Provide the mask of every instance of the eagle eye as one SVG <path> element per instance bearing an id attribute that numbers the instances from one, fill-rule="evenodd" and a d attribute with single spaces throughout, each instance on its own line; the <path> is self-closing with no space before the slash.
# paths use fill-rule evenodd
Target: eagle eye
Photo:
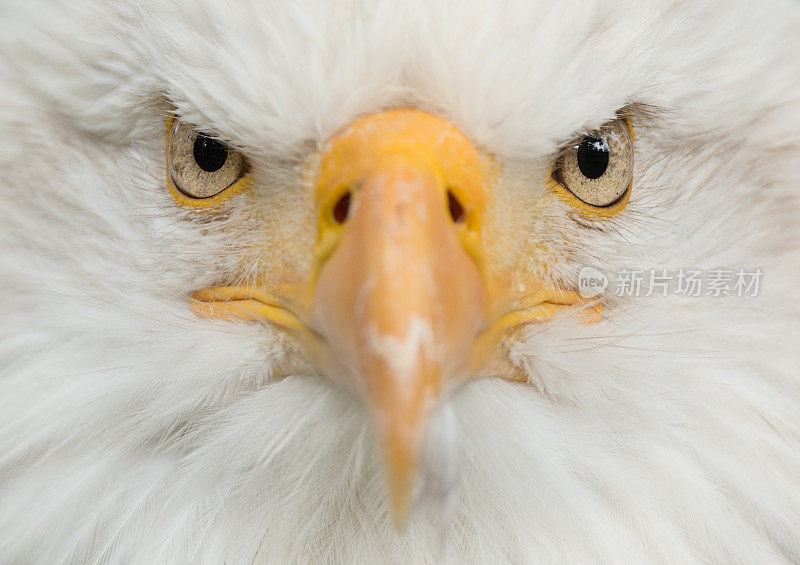
<path id="1" fill-rule="evenodd" d="M 176 195 L 181 200 L 197 200 L 208 199 L 221 194 L 239 183 L 247 173 L 248 165 L 244 156 L 221 141 L 204 133 L 198 132 L 190 125 L 176 118 L 170 126 L 167 142 L 167 155 L 169 179 L 171 184 L 180 194 Z"/>
<path id="2" fill-rule="evenodd" d="M 633 168 L 633 142 L 629 124 L 627 118 L 618 118 L 603 125 L 598 131 L 571 144 L 558 158 L 552 174 L 553 179 L 581 202 L 592 207 L 602 208 L 612 206 L 622 200 L 630 188 Z"/>

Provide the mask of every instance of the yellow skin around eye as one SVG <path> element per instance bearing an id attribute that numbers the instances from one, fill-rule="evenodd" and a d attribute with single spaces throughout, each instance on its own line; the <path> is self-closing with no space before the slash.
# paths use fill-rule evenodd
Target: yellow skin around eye
<path id="1" fill-rule="evenodd" d="M 171 116 L 167 121 L 166 126 L 165 145 L 164 152 L 165 150 L 166 175 L 168 186 L 171 194 L 178 203 L 185 207 L 193 209 L 201 209 L 213 207 L 229 197 L 241 192 L 252 185 L 252 179 L 250 175 L 246 174 L 216 195 L 205 198 L 193 198 L 180 191 L 173 183 L 169 169 L 169 141 L 171 128 L 175 118 Z"/>
<path id="2" fill-rule="evenodd" d="M 633 181 L 632 178 L 621 198 L 613 204 L 601 207 L 589 204 L 581 200 L 559 182 L 554 179 L 551 173 L 547 178 L 547 183 L 560 199 L 574 208 L 584 217 L 595 220 L 600 219 L 606 219 L 614 216 L 623 210 L 626 206 L 629 200 L 632 189 Z M 635 137 L 631 122 L 629 118 L 625 118 L 625 122 L 631 135 L 631 142 L 635 144 Z"/>
<path id="3" fill-rule="evenodd" d="M 609 218 L 616 215 L 626 207 L 629 199 L 632 187 L 632 181 L 628 186 L 623 196 L 615 203 L 609 206 L 599 207 L 588 204 L 578 198 L 571 192 L 550 176 L 548 176 L 547 183 L 562 201 L 577 209 L 579 213 L 591 219 L 600 219 Z"/>

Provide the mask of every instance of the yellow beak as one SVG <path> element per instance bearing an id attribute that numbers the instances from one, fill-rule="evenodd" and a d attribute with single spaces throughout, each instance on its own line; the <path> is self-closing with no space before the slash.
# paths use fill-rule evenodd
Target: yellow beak
<path id="1" fill-rule="evenodd" d="M 320 371 L 359 394 L 369 411 L 382 455 L 393 520 L 401 528 L 409 512 L 420 449 L 428 419 L 442 397 L 459 383 L 474 376 L 496 355 L 498 343 L 510 328 L 526 322 L 544 320 L 580 298 L 536 281 L 526 281 L 522 298 L 511 298 L 511 276 L 486 261 L 480 228 L 490 188 L 478 153 L 461 132 L 443 119 L 417 110 L 391 110 L 363 117 L 335 136 L 323 150 L 314 182 L 319 226 L 314 265 L 306 291 L 291 290 L 275 294 L 265 285 L 208 288 L 195 292 L 193 307 L 201 316 L 265 319 L 299 333 Z M 293 313 L 291 305 L 304 304 L 302 313 Z"/>
<path id="2" fill-rule="evenodd" d="M 323 155 L 317 186 L 318 201 L 321 209 L 320 252 L 328 257 L 322 261 L 312 305 L 314 326 L 325 338 L 324 358 L 319 363 L 332 377 L 354 383 L 370 409 L 383 457 L 393 518 L 399 526 L 405 521 L 425 422 L 444 389 L 467 376 L 471 347 L 488 317 L 488 297 L 477 263 L 468 250 L 471 234 L 468 225 L 478 222 L 484 198 L 479 174 L 464 184 L 464 165 L 478 169 L 477 155 L 465 138 L 444 120 L 421 112 L 399 110 L 373 115 L 355 123 L 332 141 Z"/>

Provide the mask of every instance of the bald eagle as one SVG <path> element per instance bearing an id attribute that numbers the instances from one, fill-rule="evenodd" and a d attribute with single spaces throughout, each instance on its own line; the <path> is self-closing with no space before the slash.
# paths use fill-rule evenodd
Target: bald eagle
<path id="1" fill-rule="evenodd" d="M 800 562 L 800 3 L 791 0 L 443 1 L 7 0 L 0 9 L 0 289 L 0 561 L 6 563 Z"/>

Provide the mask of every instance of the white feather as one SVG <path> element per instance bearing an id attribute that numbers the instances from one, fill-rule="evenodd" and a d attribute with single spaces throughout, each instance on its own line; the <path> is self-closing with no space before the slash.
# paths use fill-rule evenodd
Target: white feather
<path id="1" fill-rule="evenodd" d="M 800 192 L 800 4 L 791 0 L 443 2 L 116 2 L 43 0 L 5 3 L 0 9 L 0 162 L 3 172 L 0 235 L 0 561 L 5 562 L 495 562 L 800 562 L 800 299 Z M 369 425 L 359 403 L 294 358 L 291 344 L 271 327 L 198 320 L 187 309 L 190 292 L 235 275 L 245 249 L 264 250 L 252 269 L 302 268 L 315 235 L 304 174 L 316 148 L 354 117 L 385 107 L 411 105 L 444 115 L 494 158 L 501 171 L 493 220 L 486 225 L 499 253 L 549 249 L 549 277 L 573 284 L 585 264 L 603 269 L 762 268 L 762 292 L 755 298 L 605 298 L 605 320 L 587 328 L 568 316 L 528 328 L 509 353 L 529 377 L 527 386 L 497 378 L 477 380 L 457 391 L 450 402 L 457 422 L 442 416 L 427 495 L 439 499 L 430 512 L 417 512 L 402 535 L 392 529 Z M 600 225 L 581 226 L 558 199 L 536 206 L 547 189 L 541 179 L 559 145 L 632 104 L 636 131 L 635 187 L 626 212 Z M 232 197 L 227 215 L 210 223 L 174 204 L 166 189 L 163 149 L 164 119 L 173 106 L 185 119 L 238 145 L 250 156 L 259 181 L 254 194 Z M 444 498 L 455 492 L 450 518 Z"/>

